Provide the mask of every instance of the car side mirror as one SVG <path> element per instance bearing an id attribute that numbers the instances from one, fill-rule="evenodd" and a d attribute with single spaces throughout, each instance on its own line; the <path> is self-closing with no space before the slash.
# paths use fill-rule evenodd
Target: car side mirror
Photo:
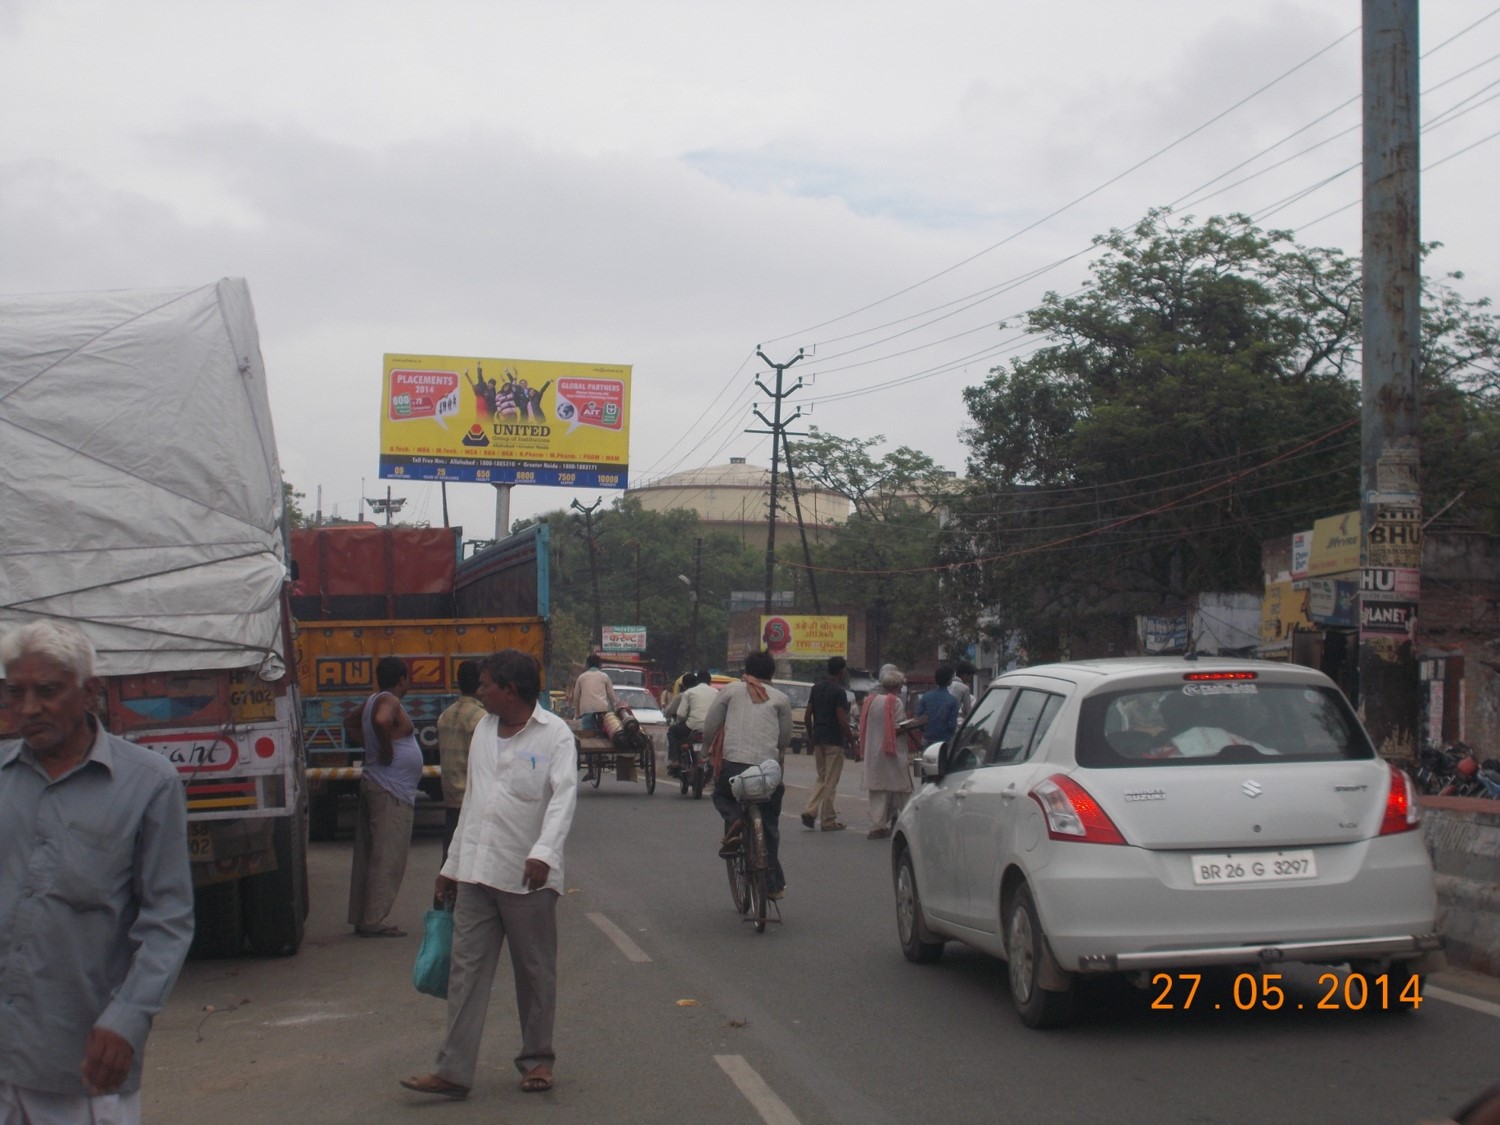
<path id="1" fill-rule="evenodd" d="M 922 753 L 917 764 L 917 775 L 923 783 L 931 782 L 940 779 L 944 771 L 944 759 L 948 743 L 944 742 L 931 744 Z"/>

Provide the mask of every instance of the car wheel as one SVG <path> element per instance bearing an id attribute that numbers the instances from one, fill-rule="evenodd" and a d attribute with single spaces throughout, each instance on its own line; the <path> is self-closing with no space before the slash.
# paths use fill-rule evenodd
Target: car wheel
<path id="1" fill-rule="evenodd" d="M 898 933 L 903 953 L 907 960 L 916 963 L 929 963 L 939 959 L 944 949 L 944 942 L 927 942 L 921 938 L 923 927 L 922 910 L 914 873 L 914 865 L 908 850 L 902 849 L 895 877 L 895 892 Z"/>
<path id="2" fill-rule="evenodd" d="M 1006 945 L 1009 981 L 1014 1004 L 1021 1021 L 1028 1027 L 1039 1029 L 1062 1026 L 1071 1018 L 1075 996 L 1071 990 L 1062 992 L 1045 990 L 1040 983 L 1043 960 L 1047 957 L 1046 940 L 1029 887 L 1023 884 L 1015 891 L 1006 928 Z"/>
<path id="3" fill-rule="evenodd" d="M 1419 994 L 1421 986 L 1419 968 L 1423 963 L 1421 959 L 1392 962 L 1387 966 L 1377 960 L 1357 960 L 1349 962 L 1350 976 L 1362 976 L 1365 985 L 1363 1010 L 1373 1012 L 1398 1013 L 1416 1011 L 1418 1006 L 1410 1001 Z M 1357 1002 L 1359 995 L 1357 986 L 1353 986 L 1354 998 L 1349 1003 Z M 1387 977 L 1384 987 L 1377 983 L 1381 976 Z"/>

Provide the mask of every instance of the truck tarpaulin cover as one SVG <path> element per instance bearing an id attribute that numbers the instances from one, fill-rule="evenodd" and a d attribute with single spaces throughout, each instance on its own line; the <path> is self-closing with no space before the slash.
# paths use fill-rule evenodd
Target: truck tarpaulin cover
<path id="1" fill-rule="evenodd" d="M 98 649 L 100 675 L 119 675 L 207 668 L 259 668 L 269 655 L 284 663 L 279 595 L 287 573 L 281 527 L 283 495 L 264 372 L 248 287 L 242 279 L 226 279 L 200 288 L 0 297 L 0 632 L 38 618 L 61 617 L 80 621 Z"/>
<path id="2" fill-rule="evenodd" d="M 292 611 L 299 620 L 319 619 L 440 617 L 453 615 L 453 588 L 459 548 L 456 528 L 386 528 L 353 526 L 295 530 L 291 536 L 292 556 L 296 563 L 297 577 L 292 588 Z"/>

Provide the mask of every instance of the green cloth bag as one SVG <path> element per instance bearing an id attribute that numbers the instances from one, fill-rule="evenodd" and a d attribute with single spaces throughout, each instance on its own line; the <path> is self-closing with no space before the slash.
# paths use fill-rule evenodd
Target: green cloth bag
<path id="1" fill-rule="evenodd" d="M 453 913 L 451 909 L 431 909 L 424 915 L 424 936 L 413 967 L 412 978 L 417 991 L 440 998 L 447 998 L 450 962 L 452 949 Z"/>

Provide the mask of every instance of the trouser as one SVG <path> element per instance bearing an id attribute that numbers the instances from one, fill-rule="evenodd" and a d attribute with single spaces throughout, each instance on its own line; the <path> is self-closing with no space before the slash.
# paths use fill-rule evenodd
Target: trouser
<path id="1" fill-rule="evenodd" d="M 445 864 L 461 812 L 460 807 L 445 806 L 445 814 L 443 844 L 442 849 L 442 863 Z"/>
<path id="2" fill-rule="evenodd" d="M 872 826 L 877 828 L 892 827 L 911 795 L 910 791 L 885 790 L 873 789 L 869 791 L 869 809 Z"/>
<path id="3" fill-rule="evenodd" d="M 557 891 L 546 889 L 525 894 L 505 892 L 481 884 L 459 883 L 454 911 L 452 953 L 450 967 L 446 1035 L 437 1057 L 436 1074 L 447 1081 L 471 1088 L 501 947 L 508 937 L 523 1044 L 514 1064 L 523 1075 L 537 1065 L 554 1063 L 552 1039 L 556 1005 Z"/>
<path id="4" fill-rule="evenodd" d="M 90 1097 L 84 1094 L 62 1094 L 28 1089 L 0 1081 L 0 1125 L 141 1125 L 141 1091 Z"/>
<path id="5" fill-rule="evenodd" d="M 359 929 L 371 929 L 380 927 L 394 905 L 404 874 L 411 839 L 414 808 L 367 779 L 361 779 L 356 819 L 348 917 L 349 923 Z"/>
<path id="6" fill-rule="evenodd" d="M 779 785 L 769 800 L 760 804 L 770 867 L 769 890 L 774 892 L 785 888 L 784 873 L 779 860 L 779 821 L 785 789 L 785 785 Z M 724 761 L 713 790 L 712 800 L 716 809 L 724 820 L 726 833 L 730 824 L 741 816 L 741 805 L 734 796 L 729 783 L 729 778 L 751 767 L 750 763 Z"/>
<path id="7" fill-rule="evenodd" d="M 669 765 L 678 765 L 682 757 L 681 753 L 682 747 L 692 739 L 692 731 L 685 723 L 677 722 L 667 728 L 668 761 Z"/>
<path id="8" fill-rule="evenodd" d="M 823 825 L 833 824 L 837 820 L 834 801 L 842 771 L 844 758 L 843 747 L 837 744 L 815 743 L 813 747 L 816 773 L 816 782 L 804 811 L 805 816 L 817 815 Z"/>

